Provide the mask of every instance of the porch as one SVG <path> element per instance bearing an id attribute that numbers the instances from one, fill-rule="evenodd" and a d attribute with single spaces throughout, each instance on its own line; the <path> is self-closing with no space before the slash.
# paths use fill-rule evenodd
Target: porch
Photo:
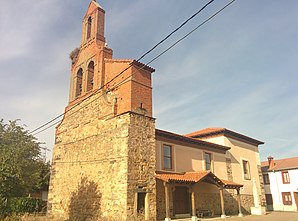
<path id="1" fill-rule="evenodd" d="M 240 189 L 243 185 L 220 179 L 211 172 L 209 171 L 200 171 L 198 172 L 172 173 L 162 172 L 156 172 L 156 178 L 162 182 L 164 195 L 165 213 L 163 216 L 165 221 L 169 221 L 173 219 L 177 220 L 188 217 L 188 220 L 196 221 L 198 218 L 202 219 L 214 217 L 214 215 L 220 213 L 221 219 L 226 217 L 224 194 L 224 191 L 237 191 L 237 202 L 236 202 L 238 209 L 238 216 L 242 216 L 240 194 Z M 214 195 L 219 194 L 219 201 L 221 202 L 215 203 L 213 201 L 213 205 L 220 204 L 220 208 L 210 208 L 206 209 L 206 205 L 211 203 L 213 199 L 212 194 Z M 203 202 L 198 200 L 198 195 L 202 195 L 199 190 L 210 191 L 210 196 L 205 194 L 205 201 Z"/>

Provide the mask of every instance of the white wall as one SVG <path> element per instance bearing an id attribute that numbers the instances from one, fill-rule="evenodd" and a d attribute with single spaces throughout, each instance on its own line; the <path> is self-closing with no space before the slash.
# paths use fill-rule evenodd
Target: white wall
<path id="1" fill-rule="evenodd" d="M 290 183 L 288 184 L 283 184 L 282 178 L 281 171 L 273 172 L 269 172 L 270 185 L 270 189 L 267 184 L 266 186 L 265 184 L 265 190 L 266 194 L 269 194 L 271 190 L 271 192 L 273 200 L 273 209 L 277 211 L 297 211 L 297 207 L 294 196 L 294 192 L 298 192 L 298 169 L 294 170 L 288 170 L 290 178 Z M 282 192 L 291 192 L 292 200 L 292 205 L 283 205 Z"/>

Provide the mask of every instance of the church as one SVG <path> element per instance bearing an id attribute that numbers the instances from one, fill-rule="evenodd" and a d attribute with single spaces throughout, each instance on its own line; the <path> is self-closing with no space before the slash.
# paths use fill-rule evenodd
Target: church
<path id="1" fill-rule="evenodd" d="M 212 216 L 240 215 L 251 213 L 251 208 L 254 204 L 253 188 L 255 184 L 260 206 L 265 206 L 265 199 L 258 146 L 264 142 L 225 128 L 208 128 L 183 135 L 156 129 L 152 106 L 152 75 L 155 69 L 135 60 L 113 58 L 113 50 L 107 46 L 105 36 L 105 11 L 95 0 L 91 1 L 82 22 L 82 32 L 81 45 L 71 53 L 72 62 L 71 67 L 69 101 L 62 120 L 56 128 L 48 203 L 48 216 L 72 220 L 168 220 L 187 217 L 194 221 L 199 217 Z"/>

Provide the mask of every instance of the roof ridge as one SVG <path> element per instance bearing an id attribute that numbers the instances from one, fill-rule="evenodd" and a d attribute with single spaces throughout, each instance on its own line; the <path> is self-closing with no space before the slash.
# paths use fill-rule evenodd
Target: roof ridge
<path id="1" fill-rule="evenodd" d="M 254 138 L 240 133 L 227 128 L 204 128 L 206 129 L 199 130 L 185 135 L 185 136 L 194 138 L 198 138 L 198 139 L 202 138 L 206 138 L 215 136 L 219 136 L 224 135 L 224 136 L 240 140 L 240 141 L 253 144 L 254 145 L 260 145 L 265 143 L 262 141 L 260 141 Z"/>
<path id="2" fill-rule="evenodd" d="M 168 136 L 172 136 L 177 138 L 178 139 L 184 139 L 185 142 L 190 142 L 194 144 L 200 145 L 204 145 L 208 147 L 211 147 L 216 149 L 220 149 L 226 151 L 230 149 L 230 147 L 223 145 L 210 142 L 198 139 L 192 137 L 188 137 L 184 135 L 179 134 L 167 131 L 159 129 L 155 129 L 156 133 L 160 132 L 160 136 L 164 136 L 164 137 L 168 135 Z"/>

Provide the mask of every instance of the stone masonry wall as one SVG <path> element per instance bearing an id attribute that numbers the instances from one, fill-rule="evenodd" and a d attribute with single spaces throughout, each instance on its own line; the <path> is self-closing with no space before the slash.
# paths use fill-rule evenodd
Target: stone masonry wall
<path id="1" fill-rule="evenodd" d="M 233 181 L 233 174 L 231 160 L 232 159 L 228 158 L 226 160 L 227 173 L 228 179 L 229 181 Z"/>
<path id="2" fill-rule="evenodd" d="M 262 172 L 261 167 L 262 166 L 258 165 L 258 172 L 260 183 L 261 192 L 260 195 L 261 193 L 260 197 L 261 201 L 259 202 L 261 202 L 261 206 L 266 207 L 266 200 L 265 193 L 264 182 Z"/>
<path id="3" fill-rule="evenodd" d="M 101 96 L 100 93 L 92 96 L 67 112 L 61 124 L 57 127 L 56 136 L 56 142 L 53 153 L 52 171 L 50 184 L 48 210 L 49 215 L 53 217 L 74 220 L 130 220 L 129 216 L 133 213 L 132 204 L 135 204 L 131 197 L 135 192 L 136 183 L 143 179 L 147 181 L 154 169 L 155 162 L 147 156 L 155 150 L 155 146 L 151 148 L 154 137 L 154 120 L 148 117 L 127 113 L 116 116 L 114 116 L 114 108 L 112 100 L 113 96 Z M 139 162 L 145 159 L 148 160 L 144 164 L 144 169 L 141 173 L 136 173 L 137 162 L 133 165 L 128 161 L 135 160 L 142 156 L 142 158 Z M 147 185 L 148 189 L 151 193 L 150 199 L 155 198 L 155 191 L 151 189 L 156 185 L 150 178 L 148 182 L 144 181 Z M 155 205 L 154 202 L 150 208 L 151 216 L 155 216 Z M 133 133 L 132 137 L 129 136 L 134 130 L 135 125 L 138 132 Z M 140 150 L 139 154 L 132 157 L 132 155 Z M 144 153 L 145 148 L 148 148 L 148 153 Z M 151 155 L 155 156 L 154 151 Z"/>
<path id="4" fill-rule="evenodd" d="M 214 215 L 221 216 L 221 210 L 220 197 L 219 193 L 197 193 L 196 191 L 195 196 L 196 210 L 207 210 L 212 211 Z M 238 204 L 236 190 L 227 191 L 227 189 L 224 194 L 225 210 L 226 215 L 236 215 L 239 213 L 238 208 Z M 157 191 L 156 189 L 157 194 L 156 198 L 157 206 L 157 220 L 164 220 L 165 216 L 165 196 L 163 183 L 159 180 L 157 180 Z M 253 196 L 251 195 L 241 194 L 242 212 L 244 214 L 250 214 L 250 209 L 253 205 Z M 170 194 L 170 206 L 171 216 L 173 216 L 173 205 L 172 194 Z"/>
<path id="5" fill-rule="evenodd" d="M 156 210 L 157 216 L 157 220 L 164 220 L 164 219 L 166 215 L 165 198 L 165 194 L 163 182 L 160 180 L 156 180 L 156 203 L 157 205 Z"/>
<path id="6" fill-rule="evenodd" d="M 147 192 L 149 198 L 148 201 L 149 203 L 150 219 L 156 219 L 156 183 L 154 174 L 156 170 L 155 145 L 155 120 L 151 118 L 142 116 L 141 114 L 131 113 L 131 117 L 129 127 L 128 152 L 128 185 L 127 208 L 127 212 L 130 217 L 136 213 L 136 198 L 137 190 L 142 189 Z"/>
<path id="7" fill-rule="evenodd" d="M 208 210 L 213 211 L 215 215 L 221 215 L 221 210 L 220 197 L 219 193 L 196 193 L 195 196 L 196 204 L 196 208 L 199 210 Z M 236 193 L 231 193 L 226 191 L 224 195 L 225 211 L 226 215 L 236 215 L 239 213 L 238 208 L 237 196 Z M 253 196 L 251 195 L 241 195 L 242 211 L 243 214 L 249 214 L 250 212 L 250 207 L 253 206 Z"/>

